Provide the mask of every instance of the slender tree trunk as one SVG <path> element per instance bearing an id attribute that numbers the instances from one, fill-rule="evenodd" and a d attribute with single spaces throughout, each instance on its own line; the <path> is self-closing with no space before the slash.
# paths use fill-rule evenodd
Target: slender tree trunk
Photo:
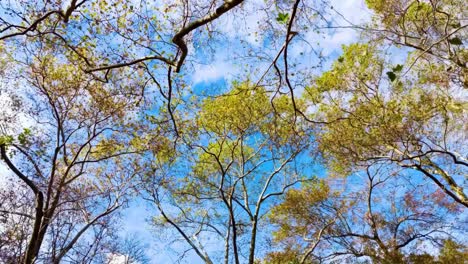
<path id="1" fill-rule="evenodd" d="M 32 180 L 31 180 L 18 169 L 11 161 L 8 157 L 7 152 L 7 148 L 5 144 L 0 144 L 0 155 L 7 165 L 14 173 L 17 177 L 21 179 L 33 192 L 35 197 L 35 214 L 32 234 L 29 242 L 24 256 L 23 263 L 27 264 L 31 264 L 36 259 L 40 249 L 43 239 L 43 235 L 41 235 L 44 231 L 43 225 L 44 217 L 44 196 L 43 194 Z"/>
<path id="2" fill-rule="evenodd" d="M 256 242 L 257 229 L 258 221 L 257 216 L 256 214 L 252 222 L 252 227 L 250 244 L 249 253 L 249 259 L 248 263 L 251 264 L 255 263 L 254 262 Z"/>
<path id="3" fill-rule="evenodd" d="M 40 194 L 36 196 L 36 211 L 34 223 L 33 230 L 25 255 L 24 260 L 24 264 L 29 264 L 33 263 L 36 258 L 38 254 L 42 243 L 41 232 L 43 227 L 42 225 L 44 217 L 43 210 L 43 197 L 42 193 L 38 193 Z"/>
<path id="4" fill-rule="evenodd" d="M 234 217 L 234 213 L 231 206 L 230 210 L 230 214 L 232 225 L 232 238 L 233 250 L 235 262 L 236 264 L 240 264 L 238 252 L 237 243 L 237 233 L 236 222 Z"/>
<path id="5" fill-rule="evenodd" d="M 231 222 L 229 219 L 228 223 L 228 227 L 226 232 L 225 243 L 225 250 L 224 263 L 227 264 L 229 263 L 229 246 L 230 236 L 231 226 Z"/>

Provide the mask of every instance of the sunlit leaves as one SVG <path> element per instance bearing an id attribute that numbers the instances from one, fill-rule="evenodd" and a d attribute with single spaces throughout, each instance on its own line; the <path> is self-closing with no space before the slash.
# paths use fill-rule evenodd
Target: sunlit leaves
<path id="1" fill-rule="evenodd" d="M 28 143 L 29 139 L 32 135 L 31 130 L 27 128 L 23 129 L 23 132 L 18 135 L 18 140 L 21 145 L 26 145 Z"/>
<path id="2" fill-rule="evenodd" d="M 289 14 L 287 13 L 279 13 L 276 19 L 279 23 L 284 24 L 286 24 L 289 20 Z"/>
<path id="3" fill-rule="evenodd" d="M 320 218 L 326 218 L 320 211 L 324 201 L 330 198 L 330 190 L 328 185 L 322 180 L 315 180 L 305 184 L 299 189 L 292 189 L 287 192 L 282 203 L 274 207 L 270 212 L 269 217 L 271 222 L 279 227 L 278 228 L 274 235 L 276 241 L 282 241 L 295 236 L 300 236 L 318 231 L 317 229 L 322 223 Z M 290 243 L 294 243 L 293 239 Z"/>
<path id="4" fill-rule="evenodd" d="M 6 145 L 11 144 L 14 140 L 14 138 L 12 136 L 8 135 L 3 135 L 1 136 L 0 137 L 0 145 Z"/>
<path id="5" fill-rule="evenodd" d="M 406 46 L 417 51 L 419 57 L 426 57 L 434 63 L 450 62 L 453 67 L 461 67 L 456 71 L 466 69 L 466 58 L 463 54 L 465 49 L 463 49 L 463 39 L 465 35 L 462 25 L 463 15 L 460 11 L 464 5 L 464 1 L 446 1 L 440 0 L 431 2 L 423 1 L 406 1 L 394 0 L 390 1 L 372 0 L 365 1 L 369 8 L 375 11 L 374 22 L 374 27 L 378 27 L 384 30 L 373 35 L 378 38 L 387 40 L 393 44 Z"/>
<path id="6" fill-rule="evenodd" d="M 227 94 L 213 99 L 206 99 L 203 103 L 202 108 L 203 108 L 197 121 L 199 126 L 221 135 L 226 132 L 237 134 L 241 134 L 247 132 L 252 128 L 256 126 L 262 126 L 267 120 L 268 116 L 271 112 L 269 106 L 269 100 L 264 88 L 260 87 L 252 89 L 247 82 L 243 84 L 234 85 L 233 90 Z"/>
<path id="7" fill-rule="evenodd" d="M 468 261 L 468 250 L 465 246 L 461 245 L 450 239 L 444 241 L 444 245 L 441 251 L 439 258 L 440 263 L 445 264 L 460 262 L 464 262 Z"/>

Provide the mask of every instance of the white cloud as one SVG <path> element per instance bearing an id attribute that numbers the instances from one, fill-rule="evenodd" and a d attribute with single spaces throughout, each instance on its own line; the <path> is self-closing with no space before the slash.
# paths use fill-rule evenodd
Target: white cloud
<path id="1" fill-rule="evenodd" d="M 192 76 L 192 81 L 195 83 L 208 82 L 218 80 L 222 78 L 230 79 L 238 72 L 238 68 L 234 65 L 226 61 L 216 61 L 207 65 L 199 65 L 195 66 L 195 70 Z"/>
<path id="2" fill-rule="evenodd" d="M 3 187 L 7 182 L 9 178 L 10 180 L 11 175 L 11 171 L 2 163 L 4 162 L 0 162 L 0 187 Z"/>
<path id="3" fill-rule="evenodd" d="M 265 12 L 269 9 L 265 5 L 264 1 L 245 2 L 240 9 L 236 9 L 229 12 L 220 17 L 214 24 L 217 29 L 228 37 L 228 41 L 224 43 L 227 46 L 221 49 L 216 60 L 206 65 L 195 65 L 192 77 L 193 84 L 199 83 L 216 81 L 222 78 L 230 79 L 242 70 L 226 58 L 232 55 L 228 50 L 239 45 L 236 41 L 240 39 L 244 40 L 253 48 L 259 48 L 263 42 L 263 36 L 261 26 L 267 18 Z M 320 33 L 310 30 L 301 34 L 305 41 L 311 44 L 315 50 L 322 50 L 322 55 L 327 56 L 331 54 L 335 51 L 340 51 L 343 44 L 349 44 L 358 40 L 359 35 L 359 31 L 352 29 L 333 29 L 325 30 Z M 354 24 L 359 24 L 370 21 L 371 12 L 366 7 L 364 0 L 351 0 L 347 1 L 339 0 L 332 0 L 331 3 L 334 9 L 327 9 L 329 19 L 333 21 L 333 26 L 350 26 L 349 21 Z M 298 57 L 303 53 L 307 54 L 312 50 L 310 45 L 300 41 L 295 41 L 290 46 L 291 57 Z M 189 47 L 191 54 L 196 54 L 196 47 Z M 268 46 L 261 52 L 269 52 Z M 341 17 L 338 13 L 344 16 L 346 20 Z M 274 9 L 269 11 L 276 12 Z"/>
<path id="4" fill-rule="evenodd" d="M 323 45 L 323 55 L 330 55 L 333 51 L 340 50 L 342 45 L 349 44 L 356 41 L 358 37 L 357 33 L 351 30 L 340 30 L 335 32 L 331 36 L 326 38 L 322 41 Z"/>
<path id="5" fill-rule="evenodd" d="M 129 263 L 128 261 L 128 257 L 124 255 L 116 254 L 109 254 L 107 257 L 108 264 L 125 264 Z"/>
<path id="6" fill-rule="evenodd" d="M 331 14 L 333 28 L 325 29 L 320 33 L 312 31 L 305 32 L 303 36 L 306 41 L 322 51 L 322 55 L 327 56 L 336 51 L 340 52 L 342 44 L 343 45 L 349 44 L 357 41 L 360 33 L 359 30 L 351 28 L 338 28 L 341 27 L 349 27 L 349 26 L 362 24 L 370 21 L 371 15 L 371 11 L 366 6 L 363 0 L 351 0 L 347 1 L 337 0 L 332 0 L 330 5 L 334 8 L 327 11 Z M 309 52 L 310 47 L 303 45 L 295 45 L 292 51 L 292 55 L 297 55 L 302 52 Z"/>
<path id="7" fill-rule="evenodd" d="M 332 0 L 330 5 L 340 14 L 336 14 L 335 20 L 343 26 L 350 24 L 345 21 L 348 21 L 354 24 L 359 24 L 370 20 L 371 12 L 367 7 L 364 0 L 345 0 L 347 1 L 339 0 Z M 345 20 L 338 15 L 341 14 L 346 20 Z M 331 14 L 336 13 L 335 11 Z"/>
<path id="8" fill-rule="evenodd" d="M 263 42 L 263 36 L 261 28 L 262 24 L 267 20 L 267 7 L 265 1 L 247 1 L 242 4 L 240 9 L 235 9 L 230 11 L 219 18 L 215 23 L 219 31 L 225 34 L 232 39 L 243 39 L 253 46 L 260 46 Z"/>

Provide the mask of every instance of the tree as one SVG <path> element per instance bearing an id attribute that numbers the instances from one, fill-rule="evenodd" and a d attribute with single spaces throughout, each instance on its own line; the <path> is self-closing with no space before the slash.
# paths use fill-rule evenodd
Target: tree
<path id="1" fill-rule="evenodd" d="M 397 169 L 414 170 L 430 178 L 448 197 L 467 207 L 467 196 L 461 182 L 467 168 L 462 147 L 465 111 L 463 110 L 464 100 L 456 94 L 461 88 L 444 79 L 437 65 L 423 62 L 414 65 L 411 74 L 400 74 L 404 66 L 399 64 L 393 67 L 391 71 L 384 73 L 389 66 L 376 47 L 365 44 L 354 44 L 344 48 L 344 54 L 333 64 L 332 68 L 317 79 L 307 90 L 306 98 L 313 105 L 318 106 L 318 110 L 315 114 L 323 119 L 331 120 L 330 124 L 326 125 L 318 137 L 319 147 L 326 157 L 326 161 L 336 172 L 344 174 L 375 162 L 389 163 Z"/>
<path id="2" fill-rule="evenodd" d="M 243 2 L 242 0 L 227 1 L 217 6 L 214 0 L 207 13 L 198 10 L 199 6 L 179 5 L 163 6 L 155 5 L 150 1 L 143 1 L 137 4 L 129 4 L 124 1 L 110 2 L 106 1 L 94 2 L 86 0 L 72 0 L 68 5 L 64 6 L 61 1 L 41 1 L 33 3 L 26 1 L 20 0 L 14 2 L 6 3 L 1 7 L 9 14 L 2 19 L 0 24 L 2 33 L 0 40 L 13 40 L 25 35 L 27 41 L 51 42 L 60 47 L 65 48 L 68 58 L 83 64 L 84 71 L 90 73 L 104 71 L 104 81 L 112 69 L 116 69 L 140 64 L 150 61 L 160 61 L 175 68 L 175 72 L 179 72 L 188 53 L 188 49 L 185 39 L 188 34 L 214 20 Z M 107 45 L 112 38 L 117 45 Z M 164 55 L 166 49 L 171 49 L 171 54 Z M 139 56 L 141 50 L 148 55 Z M 138 51 L 132 48 L 136 46 L 140 47 Z M 109 37 L 108 33 L 112 33 L 113 37 Z M 168 40 L 166 34 L 170 34 Z"/>
<path id="3" fill-rule="evenodd" d="M 5 183 L 0 192 L 2 202 L 0 206 L 0 213 L 2 228 L 0 235 L 0 260 L 6 263 L 13 263 L 22 257 L 26 249 L 26 243 L 29 232 L 29 226 L 24 224 L 25 222 L 29 222 L 33 215 L 33 211 L 30 205 L 34 203 L 34 202 L 29 196 L 25 188 L 18 188 L 18 184 L 16 182 L 12 183 Z"/>
<path id="4" fill-rule="evenodd" d="M 22 197 L 8 196 L 5 205 L 14 206 L 22 200 L 30 201 L 17 208 L 20 212 L 5 210 L 7 214 L 23 215 L 27 218 L 21 223 L 24 234 L 18 237 L 18 243 L 26 247 L 16 256 L 15 262 L 31 263 L 40 260 L 58 264 L 72 249 L 78 240 L 93 226 L 104 225 L 110 215 L 124 204 L 136 172 L 131 170 L 131 159 L 123 158 L 136 151 L 130 147 L 132 120 L 130 114 L 135 108 L 138 97 L 132 95 L 133 85 L 127 82 L 117 85 L 118 78 L 110 85 L 106 85 L 80 73 L 74 66 L 60 62 L 51 50 L 43 49 L 41 55 L 30 53 L 31 57 L 24 61 L 18 60 L 14 61 L 22 66 L 24 79 L 12 84 L 24 84 L 26 89 L 19 89 L 11 92 L 21 96 L 24 90 L 32 96 L 33 100 L 23 97 L 23 104 L 31 105 L 22 111 L 32 122 L 31 127 L 25 127 L 21 133 L 14 135 L 14 128 L 10 134 L 3 134 L 0 138 L 1 159 L 20 183 L 19 189 L 26 188 Z M 16 217 L 9 217 L 5 226 L 15 226 Z M 47 249 L 41 247 L 44 243 L 48 245 Z M 121 87 L 125 85 L 127 90 Z"/>
<path id="5" fill-rule="evenodd" d="M 352 256 L 354 260 L 364 257 L 370 258 L 373 263 L 406 263 L 411 260 L 416 262 L 428 257 L 423 254 L 413 254 L 407 255 L 407 252 L 415 252 L 423 250 L 421 246 L 427 243 L 438 246 L 446 237 L 446 233 L 453 234 L 457 232 L 456 219 L 450 219 L 446 216 L 453 210 L 461 210 L 436 205 L 435 200 L 434 189 L 423 191 L 421 187 L 414 183 L 419 181 L 390 175 L 379 166 L 367 170 L 367 186 L 361 189 L 351 185 L 343 191 L 331 191 L 323 181 L 319 185 L 304 186 L 297 190 L 290 190 L 286 195 L 283 202 L 275 207 L 272 211 L 271 216 L 272 223 L 276 225 L 275 239 L 278 243 L 286 245 L 283 252 L 297 252 L 294 258 L 301 256 L 297 262 L 333 260 L 344 261 L 343 256 Z M 279 254 L 275 253 L 270 255 L 271 259 Z M 406 187 L 401 183 L 407 181 L 406 186 L 413 187 Z"/>
<path id="6" fill-rule="evenodd" d="M 463 46 L 464 37 L 466 37 L 466 29 L 467 25 L 463 25 L 463 12 L 459 11 L 464 5 L 463 1 L 445 1 L 441 0 L 431 1 L 402 1 L 398 0 L 394 1 L 369 0 L 365 2 L 375 13 L 375 25 L 376 29 L 373 30 L 376 37 L 388 40 L 393 44 L 406 46 L 416 50 L 416 59 L 428 59 L 435 63 L 440 64 L 449 63 L 453 68 L 447 72 L 451 74 L 458 74 L 460 78 L 457 79 L 466 85 L 467 53 Z"/>
<path id="7" fill-rule="evenodd" d="M 349 2 L 300 0 L 286 1 L 201 0 L 193 1 L 49 0 L 0 2 L 0 106 L 0 149 L 0 171 L 6 168 L 5 186 L 0 189 L 0 257 L 2 262 L 19 263 L 45 262 L 100 263 L 127 261 L 144 255 L 138 242 L 119 243 L 119 215 L 129 199 L 144 199 L 156 212 L 152 222 L 162 236 L 167 233 L 180 261 L 194 256 L 207 263 L 286 263 L 298 263 L 371 261 L 379 263 L 440 262 L 438 258 L 425 253 L 424 246 L 443 248 L 439 255 L 452 261 L 463 258 L 462 210 L 467 208 L 466 110 L 467 62 L 464 2 L 459 0 L 366 0 L 373 21 L 358 26 L 339 12 Z M 340 57 L 333 46 L 337 40 L 352 41 L 358 42 L 344 46 Z M 330 180 L 349 181 L 345 189 L 335 189 Z M 353 33 L 341 35 L 343 29 L 361 32 L 359 40 Z"/>
<path id="8" fill-rule="evenodd" d="M 120 241 L 116 244 L 115 248 L 110 251 L 107 255 L 106 260 L 102 263 L 112 264 L 112 263 L 135 264 L 140 264 L 151 263 L 146 253 L 146 249 L 148 245 L 143 243 L 143 242 L 139 237 L 134 234 L 133 236 L 129 236 L 125 237 L 122 241 Z"/>
<path id="9" fill-rule="evenodd" d="M 262 234 L 259 229 L 265 214 L 274 202 L 274 198 L 281 195 L 290 187 L 308 178 L 296 172 L 300 164 L 297 158 L 306 147 L 305 135 L 299 126 L 293 126 L 294 116 L 285 111 L 291 106 L 287 97 L 277 97 L 271 105 L 266 89 L 247 83 L 233 83 L 233 89 L 225 95 L 203 101 L 195 119 L 189 128 L 189 132 L 180 132 L 186 135 L 187 146 L 182 149 L 186 154 L 166 165 L 167 175 L 157 180 L 150 181 L 149 188 L 150 199 L 156 206 L 160 214 L 155 220 L 155 224 L 163 228 L 174 228 L 193 251 L 206 263 L 214 263 L 222 261 L 218 255 L 211 256 L 206 250 L 207 238 L 224 243 L 224 248 L 219 250 L 224 253 L 224 263 L 241 262 L 254 263 L 258 244 Z M 190 161 L 192 155 L 196 160 Z"/>
<path id="10" fill-rule="evenodd" d="M 443 248 L 442 248 L 438 259 L 440 263 L 462 263 L 467 261 L 468 259 L 468 254 L 466 246 L 461 245 L 454 241 L 450 239 L 447 239 L 444 243 L 444 244 Z"/>
<path id="11" fill-rule="evenodd" d="M 269 219 L 273 225 L 277 226 L 277 230 L 273 233 L 275 242 L 284 246 L 284 250 L 268 253 L 266 260 L 267 263 L 284 263 L 288 262 L 301 264 L 308 263 L 313 263 L 313 253 L 317 248 L 323 237 L 338 219 L 339 211 L 335 211 L 334 205 L 329 202 L 337 195 L 333 194 L 327 184 L 324 180 L 303 184 L 300 189 L 291 189 L 285 194 L 283 202 L 272 209 L 269 215 Z M 346 210 L 346 204 L 342 204 L 342 211 Z"/>

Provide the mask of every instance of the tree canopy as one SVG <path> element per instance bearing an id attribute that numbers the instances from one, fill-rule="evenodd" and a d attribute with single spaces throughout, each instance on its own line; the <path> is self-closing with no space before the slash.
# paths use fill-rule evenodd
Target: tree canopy
<path id="1" fill-rule="evenodd" d="M 254 1 L 240 0 L 159 1 L 85 0 L 13 0 L 0 2 L 0 263 L 235 263 L 264 264 L 309 263 L 466 263 L 468 259 L 467 234 L 468 181 L 468 87 L 467 14 L 464 0 L 375 0 L 357 1 L 313 0 Z"/>

